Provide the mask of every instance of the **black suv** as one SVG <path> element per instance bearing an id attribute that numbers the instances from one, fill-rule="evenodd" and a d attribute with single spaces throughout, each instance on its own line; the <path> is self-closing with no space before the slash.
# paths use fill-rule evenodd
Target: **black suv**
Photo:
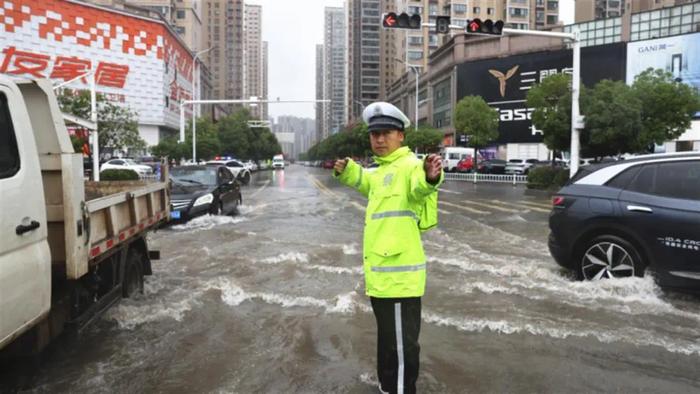
<path id="1" fill-rule="evenodd" d="M 549 221 L 550 227 L 549 248 L 552 255 L 559 264 L 574 271 L 579 278 L 595 280 L 605 278 L 643 276 L 646 269 L 652 270 L 660 286 L 700 291 L 700 152 L 693 153 L 649 155 L 618 162 L 583 167 L 570 182 L 553 197 L 553 207 Z"/>

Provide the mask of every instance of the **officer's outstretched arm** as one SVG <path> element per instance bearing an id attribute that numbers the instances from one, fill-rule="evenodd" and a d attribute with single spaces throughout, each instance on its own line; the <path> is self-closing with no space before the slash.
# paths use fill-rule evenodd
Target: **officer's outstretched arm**
<path id="1" fill-rule="evenodd" d="M 441 170 L 439 180 L 434 184 L 428 183 L 426 179 L 426 173 L 423 167 L 423 163 L 422 161 L 415 166 L 411 174 L 410 183 L 410 195 L 413 200 L 421 202 L 432 193 L 437 192 L 438 188 L 442 183 L 444 179 L 444 172 Z"/>
<path id="2" fill-rule="evenodd" d="M 351 159 L 347 159 L 347 164 L 342 173 L 336 174 L 334 170 L 334 175 L 340 182 L 357 190 L 366 197 L 369 195 L 369 185 L 370 185 L 368 177 L 362 167 Z"/>

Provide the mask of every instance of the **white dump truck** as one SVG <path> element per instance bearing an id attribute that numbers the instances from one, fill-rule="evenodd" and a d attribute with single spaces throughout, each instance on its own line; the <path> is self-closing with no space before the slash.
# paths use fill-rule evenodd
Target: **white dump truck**
<path id="1" fill-rule="evenodd" d="M 83 178 L 83 155 L 75 153 L 51 84 L 48 80 L 31 81 L 13 80 L 0 75 L 0 348 L 6 353 L 36 354 L 65 329 L 70 327 L 80 330 L 117 301 L 143 290 L 143 275 L 151 274 L 151 258 L 158 258 L 158 252 L 149 251 L 145 235 L 169 219 L 170 206 L 166 167 L 160 182 L 86 182 Z"/>

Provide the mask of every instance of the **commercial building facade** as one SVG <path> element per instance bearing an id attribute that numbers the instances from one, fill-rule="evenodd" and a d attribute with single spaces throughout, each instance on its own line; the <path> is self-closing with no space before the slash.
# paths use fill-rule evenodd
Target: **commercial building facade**
<path id="1" fill-rule="evenodd" d="M 19 78 L 50 78 L 57 84 L 82 75 L 91 70 L 95 72 L 97 92 L 103 94 L 107 99 L 134 111 L 137 116 L 139 133 L 148 145 L 155 145 L 164 137 L 175 136 L 179 126 L 179 101 L 192 98 L 192 55 L 186 45 L 164 20 L 135 15 L 110 8 L 70 0 L 44 0 L 40 2 L 28 0 L 7 0 L 0 3 L 0 9 L 5 16 L 0 23 L 0 73 Z M 89 89 L 88 77 L 71 82 L 66 88 L 73 90 Z"/>

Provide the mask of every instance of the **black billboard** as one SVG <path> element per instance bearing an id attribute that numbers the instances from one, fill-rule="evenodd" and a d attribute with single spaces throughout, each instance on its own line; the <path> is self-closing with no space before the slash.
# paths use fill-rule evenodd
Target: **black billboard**
<path id="1" fill-rule="evenodd" d="M 527 108 L 525 101 L 528 90 L 547 76 L 556 73 L 571 73 L 572 57 L 572 50 L 556 50 L 469 62 L 458 65 L 457 74 L 457 101 L 466 96 L 473 95 L 480 96 L 493 107 L 500 111 L 499 136 L 497 143 L 533 143 L 542 142 L 541 132 L 533 128 L 530 119 L 532 109 Z M 590 87 L 602 79 L 625 80 L 626 58 L 626 45 L 622 43 L 582 48 L 581 53 L 581 79 L 584 86 Z"/>

